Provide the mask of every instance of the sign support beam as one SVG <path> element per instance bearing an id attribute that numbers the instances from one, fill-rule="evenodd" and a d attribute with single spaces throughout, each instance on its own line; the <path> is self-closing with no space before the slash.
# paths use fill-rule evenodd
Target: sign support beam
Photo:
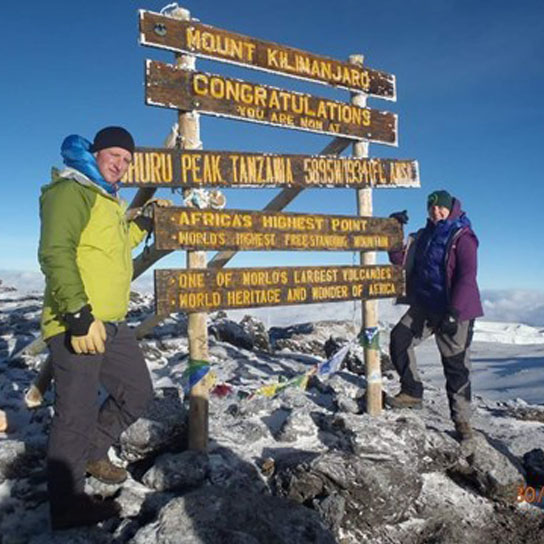
<path id="1" fill-rule="evenodd" d="M 367 342 L 364 349 L 365 373 L 367 383 L 366 398 L 366 410 L 369 415 L 374 416 L 380 415 L 382 411 L 382 383 L 379 348 Z M 378 319 L 377 300 L 362 300 L 362 335 L 377 334 Z M 373 212 L 372 191 L 371 187 L 357 190 L 358 215 L 363 216 L 372 216 Z M 360 158 L 365 158 L 369 156 L 369 143 L 362 141 L 353 144 L 353 156 Z M 360 252 L 360 264 L 366 266 L 376 264 L 376 252 Z M 367 96 L 362 93 L 353 93 L 351 102 L 360 107 L 366 107 Z M 364 59 L 363 55 L 352 55 L 348 58 L 350 63 L 362 67 Z"/>
<path id="2" fill-rule="evenodd" d="M 209 392 L 205 380 L 201 380 L 191 388 L 189 396 L 189 427 L 188 446 L 190 450 L 206 451 L 208 447 L 208 418 Z M 207 322 L 207 312 L 202 312 L 188 313 L 189 366 L 194 361 L 209 361 Z M 178 145 L 185 149 L 196 149 L 201 148 L 199 114 L 193 111 L 178 111 L 178 119 L 180 139 Z M 186 264 L 188 270 L 206 269 L 206 251 L 187 251 Z M 176 63 L 178 67 L 191 70 L 195 70 L 195 56 L 183 55 L 176 55 Z M 179 18 L 183 20 L 190 20 L 190 14 L 187 10 Z"/>

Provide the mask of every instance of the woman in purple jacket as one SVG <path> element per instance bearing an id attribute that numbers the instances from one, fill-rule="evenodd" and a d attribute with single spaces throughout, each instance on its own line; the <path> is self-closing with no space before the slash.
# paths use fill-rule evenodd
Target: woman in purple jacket
<path id="1" fill-rule="evenodd" d="M 406 302 L 411 306 L 392 331 L 390 343 L 391 360 L 399 374 L 401 385 L 400 393 L 388 399 L 388 404 L 394 408 L 418 408 L 422 406 L 423 386 L 417 370 L 414 348 L 433 333 L 440 352 L 446 380 L 446 388 L 451 416 L 460 439 L 471 438 L 470 411 L 471 391 L 469 349 L 472 340 L 474 319 L 483 315 L 476 277 L 478 240 L 471 228 L 471 223 L 461 208 L 461 202 L 446 191 L 440 190 L 430 194 L 427 201 L 428 217 L 426 226 L 409 236 L 407 244 L 402 251 L 389 253 L 392 264 L 402 264 L 406 271 Z M 403 225 L 408 222 L 407 211 L 390 214 Z"/>

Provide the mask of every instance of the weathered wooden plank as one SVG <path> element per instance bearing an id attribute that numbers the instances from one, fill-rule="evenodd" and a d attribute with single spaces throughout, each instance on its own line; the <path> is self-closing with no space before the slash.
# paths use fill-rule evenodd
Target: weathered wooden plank
<path id="1" fill-rule="evenodd" d="M 397 220 L 372 217 L 355 217 L 340 215 L 328 215 L 247 211 L 243 210 L 200 210 L 189 208 L 172 207 L 168 208 L 156 208 L 154 215 L 154 230 L 157 249 L 192 249 L 209 250 L 213 249 L 248 250 L 289 250 L 362 251 L 390 250 L 400 248 L 402 244 L 402 230 Z"/>
<path id="2" fill-rule="evenodd" d="M 140 10 L 140 40 L 141 44 L 226 62 L 346 89 L 389 100 L 396 100 L 395 76 L 381 71 L 361 67 L 304 51 L 217 28 L 194 21 L 181 21 L 155 13 Z"/>
<path id="3" fill-rule="evenodd" d="M 264 268 L 226 268 L 222 270 L 204 270 L 198 271 L 167 269 L 154 271 L 155 285 L 156 313 L 163 315 L 177 311 L 214 311 L 220 309 L 286 305 L 393 297 L 402 295 L 404 287 L 402 267 L 387 265 L 374 265 L 372 266 L 319 266 Z"/>
<path id="4" fill-rule="evenodd" d="M 192 110 L 207 114 L 270 125 L 338 136 L 343 136 L 397 146 L 397 114 L 366 108 L 362 108 L 351 104 L 315 96 L 206 73 L 184 70 L 169 64 L 148 60 L 146 66 L 146 104 L 188 111 Z"/>
<path id="5" fill-rule="evenodd" d="M 140 254 L 134 260 L 134 271 L 133 280 L 142 274 L 161 258 L 173 250 L 158 251 L 154 241 L 151 246 Z M 301 188 L 283 188 L 277 195 L 272 198 L 264 208 L 267 211 L 279 211 L 283 209 L 299 195 L 304 190 Z M 344 138 L 336 137 L 327 144 L 321 151 L 321 155 L 338 155 L 349 146 L 351 140 Z M 217 252 L 208 263 L 208 267 L 215 268 L 220 268 L 224 266 L 236 255 L 236 251 L 225 250 Z"/>
<path id="6" fill-rule="evenodd" d="M 124 187 L 200 187 L 204 186 L 223 187 L 299 187 L 306 188 L 339 187 L 355 188 L 376 187 L 420 187 L 417 160 L 339 157 L 295 154 L 273 154 L 242 152 L 199 150 L 179 150 L 160 148 L 136 148 L 131 165 L 121 181 Z"/>

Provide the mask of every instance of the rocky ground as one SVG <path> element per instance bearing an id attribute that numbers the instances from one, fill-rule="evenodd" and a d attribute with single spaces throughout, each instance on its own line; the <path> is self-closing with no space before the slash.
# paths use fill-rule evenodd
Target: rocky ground
<path id="1" fill-rule="evenodd" d="M 345 366 L 333 376 L 312 376 L 305 391 L 296 387 L 286 388 L 275 397 L 249 396 L 261 385 L 295 377 L 312 368 L 356 335 L 352 324 L 344 322 L 319 322 L 267 329 L 258 319 L 247 317 L 236 323 L 220 313 L 210 318 L 210 357 L 217 374 L 217 385 L 210 396 L 210 448 L 206 454 L 187 451 L 187 409 L 181 379 L 187 363 L 186 319 L 170 318 L 141 342 L 153 376 L 156 395 L 145 416 L 128 429 L 110 455 L 129 469 L 130 479 L 121 486 L 109 486 L 88 478 L 88 492 L 115 497 L 122 506 L 122 517 L 92 529 L 49 533 L 44 461 L 52 398 L 50 390 L 42 406 L 29 412 L 22 399 L 45 355 L 18 355 L 19 350 L 37 335 L 41 298 L 2 287 L 0 294 L 0 408 L 8 417 L 8 433 L 0 433 L 0 536 L 2 544 L 64 542 L 107 543 L 368 543 L 372 544 L 543 543 L 544 515 L 537 505 L 518 501 L 519 486 L 529 485 L 539 492 L 544 484 L 544 408 L 519 401 L 497 402 L 476 397 L 474 422 L 478 432 L 473 440 L 460 444 L 454 437 L 442 388 L 427 386 L 424 410 L 387 411 L 375 419 L 364 412 L 365 381 L 361 373 L 360 349 L 353 345 Z M 129 321 L 136 324 L 152 311 L 150 297 L 133 294 Z M 386 355 L 381 356 L 386 390 L 393 393 L 398 385 Z"/>

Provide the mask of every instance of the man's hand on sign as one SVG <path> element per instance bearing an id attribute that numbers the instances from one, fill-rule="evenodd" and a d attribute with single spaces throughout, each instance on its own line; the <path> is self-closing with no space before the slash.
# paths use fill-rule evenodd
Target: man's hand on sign
<path id="1" fill-rule="evenodd" d="M 145 206 L 147 206 L 155 204 L 160 207 L 169 207 L 173 206 L 173 202 L 171 200 L 167 199 L 153 198 L 146 202 Z"/>
<path id="2" fill-rule="evenodd" d="M 105 343 L 107 336 L 105 327 L 102 321 L 95 319 L 90 326 L 87 334 L 82 336 L 72 335 L 71 338 L 71 344 L 76 354 L 90 354 L 105 353 Z"/>
<path id="3" fill-rule="evenodd" d="M 169 207 L 173 206 L 173 202 L 167 199 L 153 198 L 146 202 L 142 209 L 141 214 L 145 217 L 153 217 L 153 210 L 155 205 L 159 207 Z"/>

